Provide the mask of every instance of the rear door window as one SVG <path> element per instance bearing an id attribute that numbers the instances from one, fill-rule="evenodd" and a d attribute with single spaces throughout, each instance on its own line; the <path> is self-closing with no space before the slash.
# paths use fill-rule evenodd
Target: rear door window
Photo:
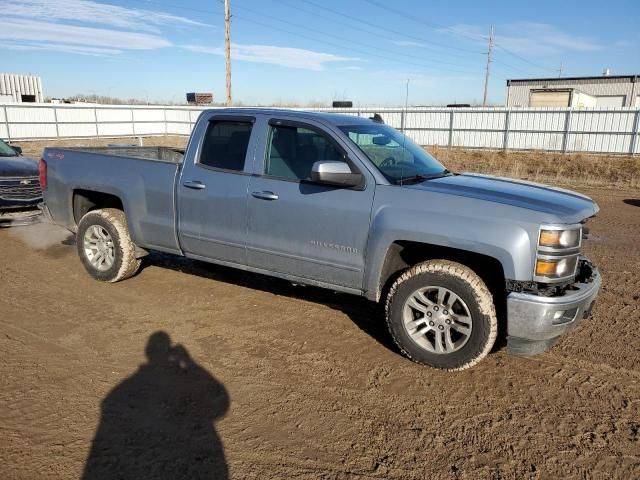
<path id="1" fill-rule="evenodd" d="M 221 120 L 212 120 L 209 123 L 204 139 L 199 161 L 201 165 L 208 167 L 232 171 L 243 171 L 250 137 L 253 125 L 252 122 Z"/>

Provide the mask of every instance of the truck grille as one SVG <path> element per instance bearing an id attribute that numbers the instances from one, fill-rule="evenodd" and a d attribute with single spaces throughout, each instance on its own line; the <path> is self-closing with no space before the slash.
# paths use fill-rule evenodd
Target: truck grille
<path id="1" fill-rule="evenodd" d="M 43 195 L 40 186 L 38 176 L 32 177 L 24 177 L 4 178 L 0 179 L 0 198 L 12 200 L 26 200 L 39 198 Z"/>

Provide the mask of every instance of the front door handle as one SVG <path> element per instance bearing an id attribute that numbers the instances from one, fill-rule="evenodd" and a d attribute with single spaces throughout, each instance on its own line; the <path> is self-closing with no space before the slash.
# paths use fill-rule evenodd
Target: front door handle
<path id="1" fill-rule="evenodd" d="M 196 180 L 192 181 L 185 181 L 183 184 L 185 187 L 193 189 L 205 189 L 207 185 L 199 181 Z"/>
<path id="2" fill-rule="evenodd" d="M 271 201 L 276 200 L 280 197 L 278 195 L 270 191 L 260 191 L 258 192 L 254 192 L 253 191 L 252 196 L 259 199 L 269 200 Z"/>

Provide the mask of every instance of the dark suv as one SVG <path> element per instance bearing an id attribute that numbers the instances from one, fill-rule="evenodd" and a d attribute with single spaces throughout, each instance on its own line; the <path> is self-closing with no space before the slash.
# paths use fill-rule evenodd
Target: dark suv
<path id="1" fill-rule="evenodd" d="M 11 146 L 0 139 L 0 227 L 31 223 L 37 220 L 40 213 L 38 206 L 42 201 L 42 194 L 39 180 L 38 165 L 36 161 L 21 155 L 20 147 Z"/>

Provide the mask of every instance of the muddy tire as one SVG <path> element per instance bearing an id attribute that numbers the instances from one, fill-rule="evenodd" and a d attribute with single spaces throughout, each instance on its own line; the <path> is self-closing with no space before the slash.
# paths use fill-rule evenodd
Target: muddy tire
<path id="1" fill-rule="evenodd" d="M 124 214 L 121 210 L 108 208 L 91 211 L 84 215 L 78 224 L 77 239 L 77 250 L 83 266 L 92 277 L 98 280 L 108 282 L 115 282 L 126 279 L 132 276 L 138 271 L 141 262 L 135 255 L 135 246 L 131 239 Z"/>
<path id="2" fill-rule="evenodd" d="M 393 339 L 404 355 L 418 363 L 445 370 L 462 370 L 474 366 L 488 354 L 494 344 L 498 330 L 496 314 L 492 296 L 486 285 L 475 272 L 462 264 L 445 260 L 431 260 L 414 266 L 403 273 L 392 285 L 386 300 L 386 321 Z"/>

